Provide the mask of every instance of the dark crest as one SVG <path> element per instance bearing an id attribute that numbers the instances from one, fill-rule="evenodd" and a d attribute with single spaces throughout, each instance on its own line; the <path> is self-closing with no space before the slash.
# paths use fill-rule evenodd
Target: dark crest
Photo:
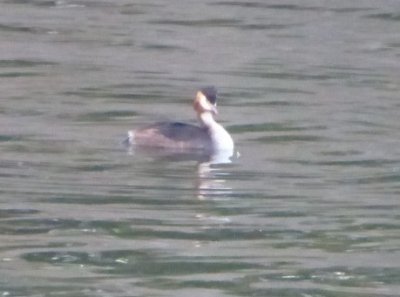
<path id="1" fill-rule="evenodd" d="M 211 86 L 207 87 L 205 87 L 200 90 L 206 97 L 209 101 L 211 103 L 214 105 L 216 105 L 217 97 L 217 91 L 215 87 Z"/>

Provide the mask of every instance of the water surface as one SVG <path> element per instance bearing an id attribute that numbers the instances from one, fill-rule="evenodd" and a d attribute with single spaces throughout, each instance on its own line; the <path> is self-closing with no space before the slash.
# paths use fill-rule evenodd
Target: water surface
<path id="1" fill-rule="evenodd" d="M 2 1 L 0 16 L 0 294 L 7 296 L 320 296 L 395 297 L 400 290 L 400 226 L 399 205 L 400 183 L 399 92 L 400 46 L 398 35 L 400 7 L 397 1 L 185 1 L 29 1 Z M 220 91 L 218 120 L 230 130 L 241 156 L 229 164 L 215 164 L 127 150 L 121 143 L 127 130 L 158 119 L 194 120 L 191 102 L 197 88 L 214 84 Z"/>

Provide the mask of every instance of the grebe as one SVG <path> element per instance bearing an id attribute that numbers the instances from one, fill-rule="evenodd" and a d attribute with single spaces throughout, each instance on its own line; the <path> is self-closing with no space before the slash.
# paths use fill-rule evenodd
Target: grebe
<path id="1" fill-rule="evenodd" d="M 207 87 L 198 91 L 194 100 L 193 107 L 197 114 L 201 126 L 197 126 L 189 124 L 177 122 L 160 122 L 134 130 L 128 131 L 128 137 L 127 142 L 132 145 L 143 147 L 164 148 L 176 151 L 186 151 L 199 150 L 213 153 L 221 151 L 227 151 L 233 153 L 234 147 L 234 143 L 229 133 L 218 123 L 214 120 L 214 115 L 218 114 L 216 106 L 217 93 L 215 87 Z"/>

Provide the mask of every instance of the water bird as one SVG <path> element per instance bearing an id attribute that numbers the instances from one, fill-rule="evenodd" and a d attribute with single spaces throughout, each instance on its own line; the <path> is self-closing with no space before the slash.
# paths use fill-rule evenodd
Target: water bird
<path id="1" fill-rule="evenodd" d="M 199 126 L 180 122 L 159 122 L 128 131 L 128 137 L 126 141 L 129 145 L 147 148 L 156 148 L 172 150 L 176 152 L 201 151 L 213 154 L 224 152 L 224 155 L 233 155 L 234 147 L 233 139 L 223 126 L 216 121 L 214 117 L 218 114 L 217 107 L 217 92 L 215 87 L 206 87 L 197 91 L 193 104 L 193 106 L 200 124 Z"/>

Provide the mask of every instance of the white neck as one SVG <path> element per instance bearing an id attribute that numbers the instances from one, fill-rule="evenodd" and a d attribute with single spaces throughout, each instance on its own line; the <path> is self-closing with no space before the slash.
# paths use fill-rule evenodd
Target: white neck
<path id="1" fill-rule="evenodd" d="M 233 140 L 229 134 L 220 124 L 216 122 L 211 112 L 206 111 L 199 114 L 199 120 L 203 126 L 207 127 L 215 150 L 233 150 L 234 146 Z"/>

